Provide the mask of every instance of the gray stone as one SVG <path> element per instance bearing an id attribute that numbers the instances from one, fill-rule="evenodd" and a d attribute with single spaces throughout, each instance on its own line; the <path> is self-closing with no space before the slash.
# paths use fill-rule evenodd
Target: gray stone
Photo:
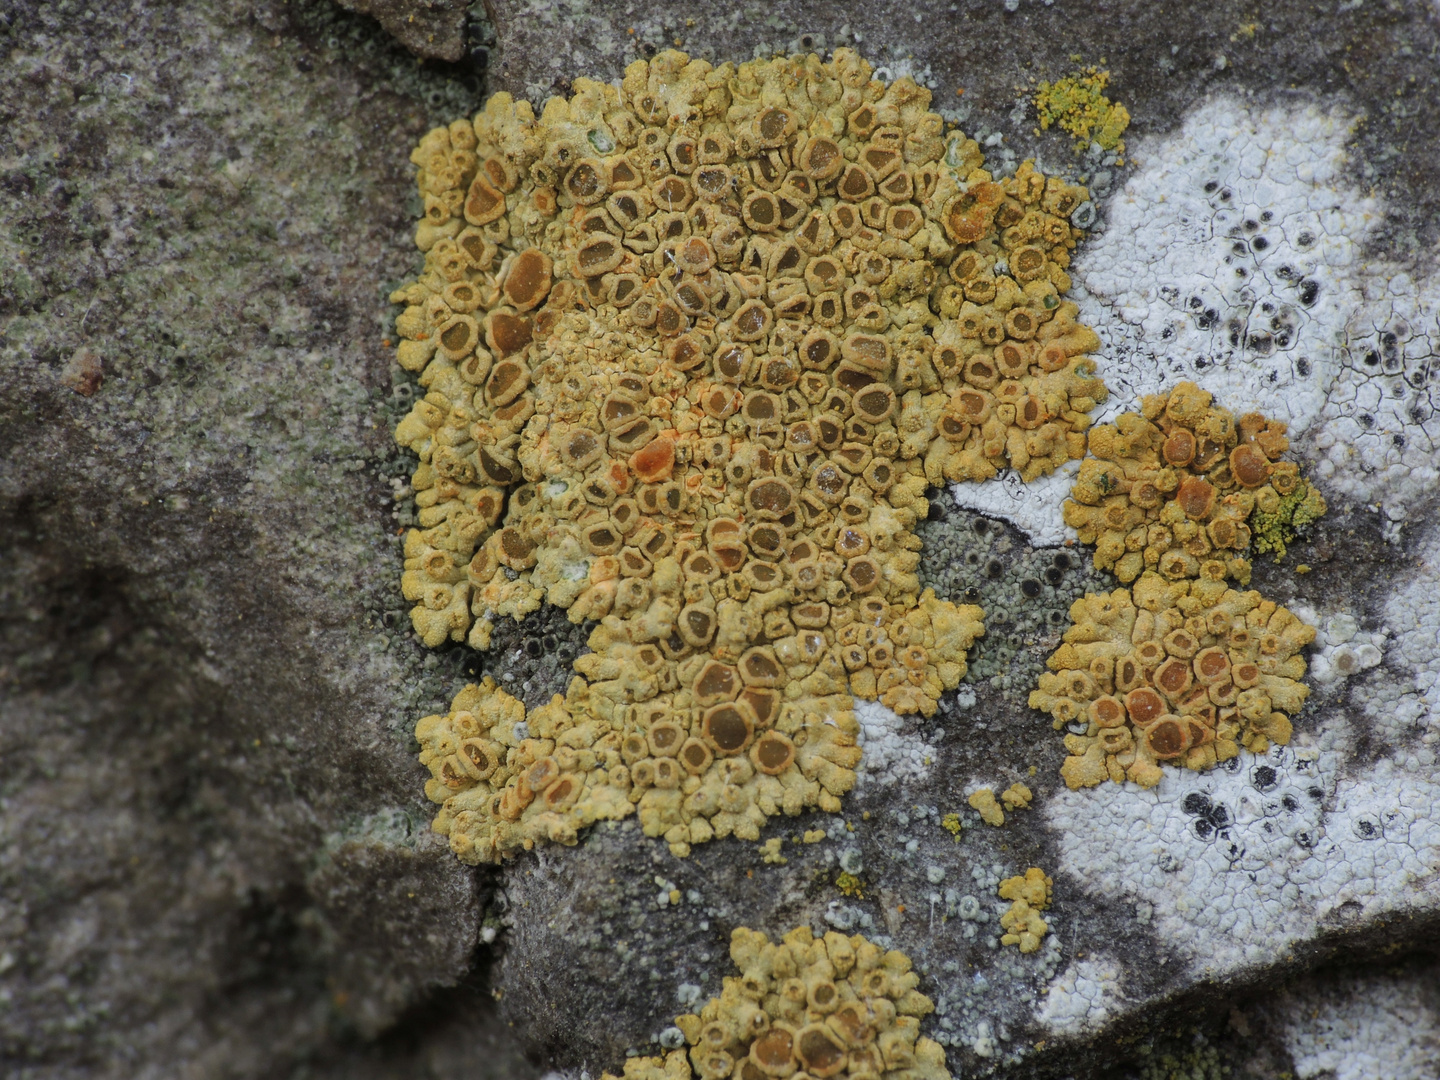
<path id="1" fill-rule="evenodd" d="M 388 352 L 389 291 L 416 268 L 409 148 L 428 127 L 474 110 L 489 89 L 543 98 L 578 75 L 615 79 L 628 61 L 677 44 L 709 59 L 851 44 L 892 74 L 913 73 L 997 156 L 1111 173 L 1095 249 L 1135 166 L 1075 156 L 1064 135 L 1032 132 L 1017 87 L 1101 60 L 1134 118 L 1131 146 L 1154 150 L 1215 94 L 1259 108 L 1316 101 L 1360 115 L 1338 183 L 1381 196 L 1358 259 L 1411 256 L 1423 282 L 1440 215 L 1434 13 L 1416 4 L 1253 11 L 1238 3 L 1116 5 L 1103 16 L 1062 3 L 881 4 L 858 13 L 823 4 L 611 8 L 494 2 L 492 31 L 458 4 L 362 5 L 416 53 L 467 64 L 420 66 L 368 20 L 319 1 L 171 5 L 21 1 L 0 18 L 0 693 L 0 1059 L 15 1076 L 538 1076 L 520 1053 L 590 1075 L 673 1041 L 671 1019 L 720 989 L 732 927 L 861 931 L 909 951 L 939 1009 L 925 1030 L 947 1042 L 953 1070 L 1019 1076 L 1212 1074 L 1223 1065 L 1260 1077 L 1331 1058 L 1304 1016 L 1373 991 L 1384 1015 L 1354 1021 L 1383 1042 L 1387 1020 L 1432 1009 L 1421 964 L 1414 987 L 1309 968 L 1423 945 L 1440 911 L 1432 865 L 1398 888 L 1370 852 L 1429 849 L 1423 701 L 1437 651 L 1413 586 L 1435 578 L 1434 485 L 1404 488 L 1376 469 L 1372 499 L 1342 461 L 1327 484 L 1333 514 L 1281 567 L 1260 562 L 1256 584 L 1279 602 L 1322 600 L 1342 621 L 1316 651 L 1333 674 L 1299 723 L 1328 765 L 1295 756 L 1194 782 L 1205 798 L 1165 814 L 1155 884 L 1083 865 L 1115 853 L 1085 839 L 1089 806 L 1059 786 L 1060 739 L 1024 703 L 1024 678 L 1047 653 L 1028 608 L 1007 654 L 985 640 L 974 680 L 936 714 L 869 737 L 934 752 L 922 776 L 870 772 L 837 821 L 823 814 L 771 824 L 788 863 L 766 864 L 753 844 L 715 841 L 680 861 L 629 823 L 593 829 L 576 848 L 534 852 L 495 872 L 464 869 L 430 832 L 412 726 L 480 671 L 542 700 L 558 673 L 525 650 L 543 627 L 501 627 L 489 656 L 426 652 L 413 641 L 398 584 L 409 465 L 388 434 L 415 392 Z M 1295 865 L 1316 866 L 1300 836 L 1343 870 L 1333 904 L 1302 897 L 1250 934 L 1253 952 L 1206 967 L 1176 922 L 1176 888 L 1218 857 L 1241 883 L 1275 819 Z M 1034 958 L 998 948 L 996 882 L 1033 864 L 1056 874 L 1054 933 Z M 1054 551 L 997 521 L 1000 575 L 970 584 L 1016 604 Z M 1017 780 L 1036 791 L 1035 807 L 993 830 L 964 805 L 969 788 Z M 1117 321 L 1104 335 L 1116 371 L 1163 363 Z M 1094 986 L 1100 1018 L 1067 1027 L 1037 1005 Z M 1400 343 L 1387 391 L 1423 391 L 1434 363 Z M 1317 469 L 1349 446 L 1323 425 L 1301 448 Z M 1423 431 L 1428 419 L 1376 410 L 1386 437 Z M 946 509 L 952 547 L 983 509 Z M 841 894 L 834 879 L 847 866 L 864 875 L 864 897 Z M 1355 640 L 1389 630 L 1372 667 Z M 1359 329 L 1346 371 L 1369 365 Z M 953 811 L 963 819 L 958 843 L 939 821 Z M 1265 988 L 1292 980 L 1273 1010 Z M 1391 372 L 1380 331 L 1374 368 Z M 1236 825 L 1244 797 L 1261 809 Z"/>
<path id="2" fill-rule="evenodd" d="M 412 186 L 405 150 L 433 122 L 474 106 L 478 84 L 433 75 L 361 20 L 319 3 L 268 6 L 20 3 L 0 19 L 0 517 L 0 926 L 0 1057 L 7 1075 L 261 1075 L 336 1056 L 420 1009 L 435 986 L 465 983 L 450 1009 L 483 1031 L 492 1001 L 474 975 L 488 880 L 460 866 L 430 832 L 409 734 L 416 716 L 441 703 L 458 673 L 458 656 L 439 664 L 412 643 L 396 581 L 399 556 L 390 480 L 408 475 L 388 433 L 409 389 L 395 387 L 384 338 L 387 285 L 409 271 Z M 525 1066 L 500 1047 L 483 1062 L 489 1076 L 524 1075 Z"/>
<path id="3" fill-rule="evenodd" d="M 337 0 L 343 7 L 375 18 L 383 29 L 417 56 L 453 62 L 462 59 L 466 52 L 466 20 L 468 0 Z"/>

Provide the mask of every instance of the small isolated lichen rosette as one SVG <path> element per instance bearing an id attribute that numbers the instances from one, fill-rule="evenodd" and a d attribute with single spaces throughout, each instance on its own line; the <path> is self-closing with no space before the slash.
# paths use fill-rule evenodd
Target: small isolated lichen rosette
<path id="1" fill-rule="evenodd" d="M 1049 908 L 1053 899 L 1053 880 L 1039 868 L 1031 867 L 1025 873 L 1000 881 L 997 892 L 1001 899 L 1011 901 L 1011 908 L 1000 916 L 1002 931 L 1001 944 L 1016 946 L 1020 952 L 1026 954 L 1038 951 L 1049 928 L 1041 913 Z"/>
<path id="2" fill-rule="evenodd" d="M 1289 447 L 1285 424 L 1254 412 L 1240 416 L 1213 404 L 1212 394 L 1184 381 L 1166 395 L 1145 396 L 1140 413 L 1123 413 L 1114 424 L 1097 425 L 1089 434 L 1089 449 L 1064 508 L 1064 521 L 1078 531 L 1081 542 L 1095 545 L 1095 567 L 1113 571 L 1122 582 L 1132 582 L 1145 570 L 1156 571 L 1169 580 L 1232 578 L 1247 585 L 1252 566 L 1244 556 L 1248 548 L 1282 553 L 1295 530 L 1323 514 L 1326 506 L 1318 491 L 1301 478 L 1297 463 L 1280 459 Z"/>
<path id="3" fill-rule="evenodd" d="M 1066 219 L 1086 193 L 1025 167 L 1001 184 L 983 170 L 979 148 L 928 110 L 929 93 L 905 78 L 884 86 L 856 55 L 840 49 L 828 64 L 813 56 L 714 67 L 673 52 L 631 65 L 619 87 L 576 79 L 572 99 L 550 99 L 538 120 L 526 103 L 496 94 L 476 118 L 430 132 L 414 154 L 426 213 L 416 237 L 427 258 L 419 280 L 399 291 L 399 358 L 427 391 L 395 435 L 421 457 L 414 479 L 421 525 L 406 537 L 404 587 L 417 631 L 432 647 L 451 639 L 486 648 L 494 618 L 524 616 L 545 601 L 598 624 L 567 694 L 528 716 L 492 682 L 465 690 L 446 716 L 424 719 L 418 731 L 442 830 L 463 859 L 494 859 L 543 839 L 572 842 L 579 827 L 638 811 L 643 828 L 680 851 L 719 834 L 754 839 L 768 815 L 838 807 L 859 759 L 852 695 L 927 716 L 965 672 L 965 650 L 983 629 L 980 610 L 937 600 L 916 578 L 927 485 L 989 478 L 1008 465 L 1029 480 L 1082 453 L 1089 412 L 1106 393 L 1085 354 L 1097 341 L 1062 296 L 1077 232 Z"/>
<path id="4" fill-rule="evenodd" d="M 699 1012 L 675 1019 L 690 1049 L 677 1049 L 665 1057 L 640 1057 L 627 1060 L 622 1080 L 657 1080 L 802 1078 L 950 1080 L 940 1044 L 919 1035 L 919 1019 L 933 1011 L 933 1002 L 917 990 L 919 980 L 908 957 L 896 950 L 885 951 L 860 935 L 848 937 L 832 931 L 817 939 L 807 926 L 788 933 L 780 944 L 771 943 L 764 934 L 741 927 L 732 934 L 731 957 L 742 974 L 724 979 L 722 993 Z M 621 1080 L 607 1072 L 601 1080 Z"/>
<path id="5" fill-rule="evenodd" d="M 1239 592 L 1211 579 L 1171 582 L 1148 570 L 1131 589 L 1084 596 L 1071 607 L 1073 624 L 1030 697 L 1030 705 L 1054 716 L 1057 728 L 1070 724 L 1061 776 L 1072 789 L 1128 779 L 1150 788 L 1159 782 L 1161 761 L 1201 770 L 1236 756 L 1241 745 L 1259 754 L 1271 743 L 1287 744 L 1291 734 L 1290 715 L 1297 713 L 1310 692 L 1300 681 L 1306 669 L 1301 649 L 1314 639 L 1316 629 L 1254 591 Z"/>

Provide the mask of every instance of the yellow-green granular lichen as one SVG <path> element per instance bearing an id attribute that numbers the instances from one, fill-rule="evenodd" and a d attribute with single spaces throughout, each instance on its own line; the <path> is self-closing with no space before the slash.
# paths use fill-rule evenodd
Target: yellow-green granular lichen
<path id="1" fill-rule="evenodd" d="M 863 880 L 858 876 L 848 871 L 842 871 L 837 877 L 835 883 L 837 889 L 844 895 L 848 897 L 860 899 L 864 898 Z"/>
<path id="2" fill-rule="evenodd" d="M 720 996 L 711 999 L 698 1013 L 675 1018 L 688 1046 L 662 1057 L 638 1057 L 626 1061 L 622 1078 L 606 1072 L 601 1080 L 690 1080 L 695 1077 L 710 1078 L 834 1077 L 838 1080 L 872 1080 L 881 1076 L 921 1080 L 949 1080 L 944 1050 L 938 1043 L 919 1034 L 919 1020 L 934 1010 L 933 1002 L 918 990 L 919 978 L 907 956 L 896 950 L 886 951 L 860 935 L 848 937 L 833 931 L 816 938 L 807 926 L 789 932 L 780 943 L 771 943 L 766 935 L 741 927 L 732 932 L 730 956 L 741 974 L 725 978 Z"/>
<path id="3" fill-rule="evenodd" d="M 950 833 L 955 842 L 959 842 L 963 828 L 959 814 L 952 812 L 943 816 L 940 823 L 942 828 Z"/>
<path id="4" fill-rule="evenodd" d="M 1093 143 L 1104 149 L 1123 153 L 1125 145 L 1122 137 L 1130 122 L 1130 115 L 1123 105 L 1110 100 L 1104 92 L 1109 82 L 1109 72 L 1092 67 L 1055 81 L 1040 83 L 1033 98 L 1041 128 L 1046 130 L 1055 123 L 1076 139 L 1076 150 L 1081 150 Z"/>
<path id="5" fill-rule="evenodd" d="M 1169 1032 L 1148 1033 L 1131 1054 L 1134 1062 L 1130 1075 L 1137 1080 L 1228 1080 L 1237 1074 L 1202 1029 L 1192 1028 Z M 1277 1080 L 1295 1080 L 1295 1074 L 1287 1070 L 1273 1074 Z"/>
<path id="6" fill-rule="evenodd" d="M 1001 945 L 1016 945 L 1023 954 L 1037 952 L 1049 927 L 1040 914 L 1051 905 L 1053 892 L 1053 880 L 1040 869 L 1031 867 L 1023 874 L 1003 880 L 998 887 L 999 898 L 1013 902 L 1009 910 L 1002 914 L 1000 921 L 1004 933 L 1001 938 Z"/>
<path id="7" fill-rule="evenodd" d="M 1296 489 L 1284 496 L 1268 492 L 1257 493 L 1256 505 L 1249 522 L 1252 532 L 1252 547 L 1258 553 L 1273 553 L 1276 560 L 1283 559 L 1288 547 L 1303 530 L 1326 512 L 1326 504 L 1318 490 L 1302 479 Z M 1297 572 L 1303 572 L 1309 568 L 1296 567 Z"/>
<path id="8" fill-rule="evenodd" d="M 449 711 L 417 727 L 439 830 L 466 861 L 491 861 L 546 840 L 570 843 L 588 823 L 632 815 L 679 854 L 716 835 L 755 840 L 768 816 L 838 810 L 859 759 L 854 697 L 927 716 L 966 672 L 966 650 L 983 630 L 980 608 L 939 599 L 919 585 L 916 523 L 927 515 L 927 485 L 989 478 L 1012 466 L 1028 481 L 1083 453 L 1090 412 L 1106 394 L 1087 355 L 1099 342 L 1064 296 L 1077 231 L 1066 219 L 1087 193 L 1025 166 L 1001 183 L 982 168 L 979 148 L 928 110 L 930 94 L 907 79 L 880 84 L 860 57 L 842 48 L 829 63 L 805 56 L 714 66 L 673 51 L 630 65 L 619 87 L 579 79 L 536 117 L 528 104 L 497 94 L 476 117 L 430 132 L 413 155 L 425 213 L 416 235 L 426 268 L 398 292 L 399 360 L 427 392 L 395 433 L 421 460 L 413 481 L 420 525 L 406 537 L 404 586 L 417 632 L 432 647 L 454 639 L 484 650 L 500 617 L 521 618 L 547 603 L 598 623 L 564 693 L 529 711 L 492 681 L 465 688 Z"/>

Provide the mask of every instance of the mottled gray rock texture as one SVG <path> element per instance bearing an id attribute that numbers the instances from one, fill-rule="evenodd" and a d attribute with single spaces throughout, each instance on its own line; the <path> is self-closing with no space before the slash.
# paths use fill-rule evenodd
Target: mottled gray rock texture
<path id="1" fill-rule="evenodd" d="M 416 56 L 452 62 L 462 59 L 466 51 L 467 0 L 339 0 L 341 6 L 356 12 L 374 17 L 384 29 Z"/>
<path id="2" fill-rule="evenodd" d="M 0 775 L 1 1072 L 11 1075 L 259 1075 L 336 1055 L 390 1027 L 437 985 L 484 982 L 474 965 L 487 886 L 430 836 L 408 733 L 417 714 L 443 697 L 457 673 L 412 645 L 396 584 L 398 553 L 388 479 L 403 474 L 388 433 L 407 389 L 394 387 L 383 341 L 386 285 L 408 272 L 411 184 L 405 149 L 433 122 L 472 107 L 478 80 L 423 68 L 364 21 L 323 5 L 11 4 L 0 18 L 0 401 Z"/>
<path id="3" fill-rule="evenodd" d="M 470 112 L 496 88 L 541 99 L 578 75 L 615 79 L 629 61 L 677 45 L 713 61 L 793 48 L 859 47 L 875 64 L 923 77 L 968 131 L 1005 136 L 986 151 L 1113 174 L 1119 192 L 1126 168 L 1074 158 L 1066 136 L 1037 132 L 1024 100 L 1032 81 L 1101 63 L 1134 118 L 1131 143 L 1173 134 L 1197 102 L 1221 93 L 1256 105 L 1341 105 L 1357 116 L 1343 182 L 1381 197 L 1365 257 L 1410 258 L 1422 276 L 1440 223 L 1436 8 L 1422 3 L 1302 6 L 1011 3 L 727 6 L 404 3 L 331 3 L 205 0 L 187 5 L 15 0 L 0 15 L 0 1072 L 23 1077 L 170 1076 L 536 1077 L 548 1067 L 616 1070 L 629 1049 L 651 1050 L 672 1016 L 729 975 L 728 931 L 739 924 L 778 933 L 803 923 L 885 935 L 917 960 L 957 1075 L 1273 1076 L 1340 1061 L 1304 1018 L 1371 992 L 1396 1003 L 1354 1023 L 1383 1041 L 1433 1001 L 1434 867 L 1405 886 L 1416 903 L 1376 913 L 1359 897 L 1258 961 L 1198 975 L 1147 898 L 1110 893 L 1060 869 L 1066 835 L 1048 815 L 1063 751 L 1047 720 L 1025 708 L 1023 678 L 1047 655 L 1049 604 L 1015 613 L 1013 641 L 986 640 L 974 679 L 931 720 L 866 730 L 875 770 L 835 817 L 816 815 L 772 825 L 788 863 L 765 863 L 753 843 L 713 842 L 681 861 L 626 822 L 489 872 L 464 869 L 430 833 L 412 726 L 477 673 L 491 673 L 528 700 L 542 696 L 579 643 L 558 626 L 503 628 L 490 655 L 427 652 L 413 641 L 398 585 L 408 463 L 389 436 L 416 391 L 388 351 L 389 291 L 417 268 L 409 149 L 430 126 Z M 1358 497 L 1336 497 L 1322 537 L 1257 572 L 1257 587 L 1290 603 L 1299 559 L 1314 567 L 1302 595 L 1355 611 L 1367 632 L 1395 621 L 1392 588 L 1435 566 L 1432 501 L 1401 529 Z M 1055 554 L 997 521 L 977 535 L 974 514 L 946 508 L 929 525 L 958 562 L 930 574 L 1009 604 L 1054 565 Z M 1361 774 L 1390 751 L 1390 730 L 1366 714 L 1385 678 L 1397 683 L 1427 658 L 1411 652 L 1320 696 L 1299 727 L 1355 722 L 1337 768 Z M 1056 873 L 1052 944 L 1032 959 L 992 948 L 995 881 L 1034 864 Z M 1125 977 L 1099 1026 L 1065 1030 L 1035 1017 L 1042 990 L 1093 954 Z M 1291 759 L 1232 779 L 1264 796 L 1281 780 L 1301 794 L 1289 817 L 1345 811 Z M 964 796 L 979 781 L 1030 784 L 1037 802 L 1000 830 L 980 824 Z M 1217 799 L 1174 819 L 1208 844 L 1239 803 Z M 1402 972 L 1305 974 L 1317 965 L 1411 955 Z M 1358 865 L 1368 817 L 1353 815 L 1335 849 Z M 863 899 L 836 890 L 842 867 L 865 880 Z M 906 774 L 913 747 L 929 748 L 923 774 Z M 965 824 L 958 843 L 938 822 L 955 811 Z"/>

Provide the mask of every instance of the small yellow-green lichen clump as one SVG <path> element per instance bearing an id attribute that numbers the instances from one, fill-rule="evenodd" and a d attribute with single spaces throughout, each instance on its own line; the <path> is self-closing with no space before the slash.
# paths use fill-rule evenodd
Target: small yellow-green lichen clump
<path id="1" fill-rule="evenodd" d="M 665 1057 L 633 1058 L 626 1062 L 622 1080 L 688 1080 L 692 1077 L 760 1080 L 775 1077 L 875 1080 L 882 1076 L 908 1080 L 949 1080 L 943 1047 L 919 1034 L 919 1019 L 934 1010 L 932 1001 L 916 989 L 919 979 L 903 952 L 883 950 L 860 935 L 848 937 L 832 931 L 817 939 L 807 926 L 792 931 L 777 945 L 763 934 L 741 927 L 732 932 L 731 957 L 742 974 L 724 979 L 722 993 L 699 1012 L 675 1018 L 690 1049 L 674 1051 Z M 621 1080 L 607 1073 L 601 1080 Z"/>
<path id="2" fill-rule="evenodd" d="M 1162 761 L 1200 770 L 1236 756 L 1241 745 L 1255 752 L 1290 741 L 1292 715 L 1298 711 L 1310 692 L 1300 681 L 1307 667 L 1300 650 L 1315 638 L 1315 629 L 1255 591 L 1239 592 L 1211 579 L 1171 582 L 1148 570 L 1131 589 L 1084 597 L 1071 606 L 1072 625 L 1030 697 L 1030 705 L 1053 715 L 1056 725 L 1084 724 L 1084 731 L 1064 737 L 1069 754 L 1060 771 L 1070 789 L 1129 779 L 1149 788 L 1160 782 Z"/>
<path id="3" fill-rule="evenodd" d="M 1148 568 L 1171 580 L 1232 578 L 1247 585 L 1252 567 L 1244 555 L 1248 547 L 1281 553 L 1296 529 L 1324 513 L 1326 503 L 1316 490 L 1300 477 L 1298 464 L 1280 459 L 1289 447 L 1285 424 L 1253 412 L 1236 418 L 1229 410 L 1212 404 L 1212 394 L 1184 381 L 1166 395 L 1145 396 L 1140 413 L 1125 413 L 1113 424 L 1097 425 L 1089 435 L 1089 451 L 1064 508 L 1064 520 L 1078 531 L 1081 542 L 1095 544 L 1095 566 L 1112 570 L 1122 582 L 1131 582 Z"/>
<path id="4" fill-rule="evenodd" d="M 567 694 L 529 716 L 492 683 L 465 689 L 446 716 L 425 718 L 418 729 L 441 830 L 468 861 L 496 859 L 543 838 L 569 842 L 585 823 L 632 814 L 679 853 L 717 834 L 754 839 L 767 815 L 837 808 L 859 758 L 851 695 L 926 715 L 965 672 L 965 651 L 982 629 L 980 610 L 937 600 L 916 578 L 927 484 L 990 477 L 1008 465 L 1032 479 L 1083 453 L 1089 412 L 1106 393 L 1085 353 L 1098 344 L 1063 294 L 1077 232 L 1066 219 L 1086 193 L 1025 166 L 1001 183 L 983 169 L 979 148 L 928 110 L 929 93 L 905 78 L 885 86 L 855 54 L 840 49 L 830 63 L 802 56 L 715 67 L 673 51 L 630 65 L 620 87 L 579 79 L 536 118 L 527 104 L 496 94 L 476 118 L 430 132 L 414 154 L 425 211 L 416 239 L 426 256 L 420 279 L 398 291 L 399 360 L 427 391 L 395 433 L 421 460 L 414 477 L 420 527 L 406 536 L 404 590 L 423 641 L 487 647 L 494 618 L 522 616 L 546 602 L 599 622 Z"/>
<path id="5" fill-rule="evenodd" d="M 1037 89 L 1034 100 L 1041 129 L 1047 129 L 1055 123 L 1075 138 L 1077 151 L 1093 143 L 1106 150 L 1124 151 L 1123 134 L 1130 122 L 1130 115 L 1124 106 L 1109 99 L 1104 92 L 1109 82 L 1109 72 L 1092 67 L 1084 71 L 1052 82 L 1042 82 Z"/>
<path id="6" fill-rule="evenodd" d="M 1278 489 L 1271 493 L 1263 488 L 1256 493 L 1256 505 L 1249 522 L 1252 533 L 1252 547 L 1256 552 L 1273 553 L 1277 561 L 1286 555 L 1287 545 L 1295 540 L 1300 530 L 1308 526 L 1325 513 L 1327 508 L 1324 498 L 1312 484 L 1302 481 L 1286 495 L 1280 495 Z"/>
<path id="7" fill-rule="evenodd" d="M 1038 951 L 1049 926 L 1039 914 L 1049 907 L 1052 900 L 1053 880 L 1040 869 L 1031 867 L 1021 876 L 1010 877 L 1001 882 L 997 892 L 1001 899 L 1012 901 L 1011 908 L 1000 917 L 1001 927 L 1005 931 L 1001 939 L 1002 945 L 1016 945 L 1023 954 Z"/>

